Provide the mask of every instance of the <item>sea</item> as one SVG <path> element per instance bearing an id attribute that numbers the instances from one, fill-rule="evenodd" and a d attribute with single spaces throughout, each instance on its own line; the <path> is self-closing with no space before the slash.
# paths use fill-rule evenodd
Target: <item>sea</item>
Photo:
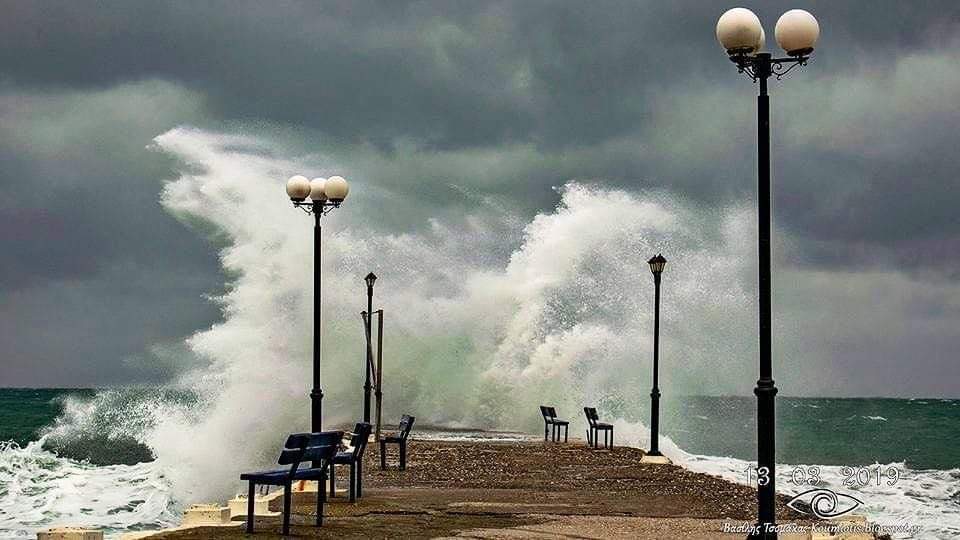
<path id="1" fill-rule="evenodd" d="M 904 525 L 908 532 L 894 533 L 894 538 L 960 538 L 960 399 L 804 398 L 781 397 L 777 399 L 778 445 L 778 490 L 793 494 L 809 489 L 816 475 L 820 486 L 855 496 L 863 504 L 854 513 L 864 513 L 879 524 Z M 77 389 L 0 389 L 0 538 L 33 538 L 37 530 L 57 525 L 84 525 L 102 528 L 114 537 L 123 532 L 156 529 L 176 525 L 187 501 L 178 500 L 170 480 L 171 465 L 154 461 L 151 448 L 145 442 L 110 431 L 109 412 L 100 430 L 64 431 L 66 404 L 97 403 L 97 394 L 126 395 L 130 403 L 143 399 L 144 389 L 81 390 Z M 755 452 L 755 400 L 751 397 L 690 396 L 678 400 L 679 406 L 664 411 L 661 449 L 676 462 L 694 470 L 716 474 L 740 483 L 756 482 L 749 471 Z M 441 438 L 538 438 L 542 434 L 537 426 L 525 434 L 508 435 L 468 430 L 426 433 L 421 436 Z M 638 423 L 618 418 L 618 444 L 648 445 L 649 435 L 636 435 Z M 577 434 L 579 425 L 575 420 L 572 433 Z"/>

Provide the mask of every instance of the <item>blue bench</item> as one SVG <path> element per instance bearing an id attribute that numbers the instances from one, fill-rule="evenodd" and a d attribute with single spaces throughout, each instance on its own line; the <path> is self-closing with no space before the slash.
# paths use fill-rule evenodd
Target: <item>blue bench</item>
<path id="1" fill-rule="evenodd" d="M 372 428 L 371 423 L 357 423 L 351 436 L 350 447 L 348 451 L 338 452 L 331 461 L 330 470 L 330 496 L 335 497 L 335 465 L 342 464 L 350 466 L 350 481 L 349 490 L 351 503 L 358 497 L 362 497 L 362 459 Z"/>
<path id="2" fill-rule="evenodd" d="M 593 446 L 594 448 L 598 448 L 598 436 L 600 431 L 604 431 L 604 448 L 613 448 L 613 433 L 614 429 L 612 425 L 600 422 L 596 408 L 588 407 L 584 407 L 584 411 L 588 422 L 588 444 Z M 609 444 L 607 435 L 609 432 Z"/>
<path id="3" fill-rule="evenodd" d="M 337 453 L 343 437 L 343 431 L 332 431 L 316 433 L 303 433 L 289 435 L 278 459 L 278 465 L 290 465 L 289 469 L 244 473 L 240 475 L 240 480 L 249 482 L 248 502 L 246 532 L 252 534 L 254 522 L 254 498 L 257 485 L 276 486 L 284 486 L 282 535 L 288 535 L 291 509 L 292 485 L 294 481 L 318 481 L 316 526 L 322 526 L 323 507 L 326 497 L 325 482 L 331 461 Z M 306 468 L 299 468 L 303 462 L 309 463 Z"/>
<path id="4" fill-rule="evenodd" d="M 399 447 L 399 468 L 403 471 L 406 467 L 407 445 L 407 438 L 414 423 L 415 417 L 408 415 L 403 415 L 399 424 L 397 435 L 388 436 L 380 440 L 380 447 L 381 469 L 386 470 L 386 452 L 387 444 L 397 444 Z"/>
<path id="5" fill-rule="evenodd" d="M 549 433 L 551 436 L 551 440 L 555 442 L 559 442 L 559 434 L 561 428 L 564 434 L 564 442 L 567 442 L 568 431 L 569 427 L 569 422 L 558 418 L 555 407 L 544 406 L 540 405 L 540 410 L 544 420 L 545 426 L 545 431 L 544 440 L 546 441 Z"/>

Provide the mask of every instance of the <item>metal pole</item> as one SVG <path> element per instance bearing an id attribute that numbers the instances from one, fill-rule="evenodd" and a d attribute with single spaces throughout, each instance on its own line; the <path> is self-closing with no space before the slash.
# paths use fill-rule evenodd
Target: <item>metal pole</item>
<path id="1" fill-rule="evenodd" d="M 757 397 L 758 415 L 758 504 L 759 534 L 754 536 L 766 539 L 777 539 L 777 534 L 773 528 L 776 523 L 775 490 L 775 397 L 777 390 L 772 375 L 771 257 L 771 209 L 770 166 L 770 129 L 769 98 L 767 90 L 767 81 L 771 74 L 771 54 L 759 52 L 756 56 L 755 67 L 760 87 L 758 102 L 758 180 L 759 324 L 759 378 L 754 392 Z"/>
<path id="2" fill-rule="evenodd" d="M 365 423 L 370 423 L 371 387 L 371 369 L 373 361 L 373 356 L 371 343 L 372 339 L 371 333 L 372 329 L 372 313 L 373 284 L 367 281 L 367 296 L 368 304 L 367 315 L 365 318 L 365 327 L 367 348 L 366 353 L 365 372 L 364 395 L 363 418 Z"/>
<path id="3" fill-rule="evenodd" d="M 321 227 L 320 223 L 322 212 L 322 207 L 321 203 L 314 202 L 313 209 L 315 221 L 314 232 L 314 315 L 313 366 L 313 387 L 310 394 L 311 402 L 311 431 L 315 433 L 322 431 L 322 403 L 323 395 L 320 377 L 321 355 Z"/>
<path id="4" fill-rule="evenodd" d="M 660 295 L 660 289 L 661 277 L 660 273 L 654 273 L 655 289 L 655 305 L 654 338 L 653 375 L 653 386 L 650 394 L 651 400 L 651 437 L 650 450 L 647 454 L 651 456 L 658 456 L 662 455 L 659 451 L 658 447 L 659 433 L 659 399 L 661 395 L 658 386 L 659 327 Z"/>
<path id="5" fill-rule="evenodd" d="M 376 402 L 376 441 L 380 441 L 380 437 L 382 418 L 382 381 L 383 377 L 382 364 L 383 321 L 383 309 L 378 310 L 378 336 L 376 378 L 376 388 L 375 392 Z"/>

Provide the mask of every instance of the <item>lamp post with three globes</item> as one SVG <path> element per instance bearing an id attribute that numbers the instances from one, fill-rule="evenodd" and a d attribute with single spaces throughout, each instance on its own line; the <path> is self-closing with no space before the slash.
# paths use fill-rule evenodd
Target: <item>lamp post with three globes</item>
<path id="1" fill-rule="evenodd" d="M 775 24 L 775 39 L 786 52 L 787 57 L 775 58 L 764 50 L 765 34 L 759 19 L 753 12 L 744 8 L 734 8 L 725 12 L 718 21 L 716 29 L 717 38 L 739 71 L 759 84 L 758 109 L 758 159 L 759 335 L 759 377 L 754 392 L 757 397 L 758 413 L 757 421 L 758 443 L 757 477 L 758 481 L 758 526 L 753 538 L 776 539 L 775 496 L 775 397 L 777 390 L 772 375 L 771 284 L 770 135 L 768 80 L 773 75 L 778 81 L 795 67 L 807 65 L 819 35 L 819 26 L 814 16 L 803 10 L 796 9 L 785 12 Z"/>
<path id="2" fill-rule="evenodd" d="M 349 185 L 346 180 L 339 176 L 333 176 L 327 179 L 317 178 L 310 180 L 303 176 L 296 175 L 287 180 L 286 191 L 294 206 L 303 210 L 314 217 L 314 271 L 313 372 L 312 376 L 313 382 L 310 394 L 311 402 L 311 431 L 315 433 L 322 431 L 322 403 L 323 395 L 320 378 L 321 348 L 321 218 L 341 205 L 349 191 Z"/>

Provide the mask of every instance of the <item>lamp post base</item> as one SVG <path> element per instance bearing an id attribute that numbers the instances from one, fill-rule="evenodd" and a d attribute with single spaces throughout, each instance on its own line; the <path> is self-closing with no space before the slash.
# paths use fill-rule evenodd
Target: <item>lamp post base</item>
<path id="1" fill-rule="evenodd" d="M 668 457 L 658 454 L 658 455 L 645 454 L 641 459 L 641 464 L 645 464 L 668 465 L 673 463 Z"/>

